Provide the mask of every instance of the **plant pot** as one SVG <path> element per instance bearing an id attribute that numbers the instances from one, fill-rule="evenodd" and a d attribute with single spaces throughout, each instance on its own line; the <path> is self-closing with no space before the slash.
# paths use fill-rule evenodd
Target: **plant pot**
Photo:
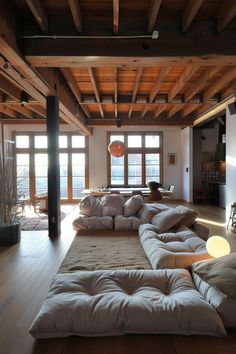
<path id="1" fill-rule="evenodd" d="M 0 246 L 3 246 L 12 245 L 20 241 L 21 237 L 21 234 L 20 223 L 16 223 L 12 225 L 4 225 L 0 226 Z"/>

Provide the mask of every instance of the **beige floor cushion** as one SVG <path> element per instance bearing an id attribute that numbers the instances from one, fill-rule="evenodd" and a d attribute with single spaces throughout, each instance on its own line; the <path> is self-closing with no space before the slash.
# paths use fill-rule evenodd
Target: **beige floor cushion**
<path id="1" fill-rule="evenodd" d="M 53 281 L 48 295 L 30 329 L 30 333 L 37 338 L 43 338 L 64 337 L 72 335 L 91 336 L 111 336 L 129 333 L 167 333 L 191 335 L 196 334 L 200 335 L 221 336 L 226 334 L 221 319 L 217 313 L 203 298 L 193 285 L 190 273 L 185 270 L 163 270 L 159 271 L 147 270 L 118 270 L 108 271 L 93 271 L 58 274 Z"/>
<path id="2" fill-rule="evenodd" d="M 81 230 L 113 230 L 113 218 L 110 216 L 90 216 L 88 217 L 84 216 L 80 216 L 74 220 L 73 223 L 73 228 L 78 231 Z"/>
<path id="3" fill-rule="evenodd" d="M 187 268 L 194 262 L 211 258 L 211 257 L 206 250 L 205 241 L 199 237 L 192 231 L 185 226 L 181 226 L 174 232 L 158 233 L 158 229 L 156 226 L 149 224 L 144 224 L 139 227 L 139 234 L 140 240 L 147 257 L 152 265 L 153 269 L 158 269 Z"/>
<path id="4" fill-rule="evenodd" d="M 194 263 L 191 268 L 194 282 L 196 287 L 205 298 L 218 312 L 221 316 L 226 327 L 236 327 L 236 253 L 232 253 L 232 254 L 209 261 Z"/>

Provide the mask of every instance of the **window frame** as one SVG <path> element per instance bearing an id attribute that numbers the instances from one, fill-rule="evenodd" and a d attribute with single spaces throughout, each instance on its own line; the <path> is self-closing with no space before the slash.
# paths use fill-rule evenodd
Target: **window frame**
<path id="1" fill-rule="evenodd" d="M 86 158 L 85 159 L 85 188 L 89 188 L 89 142 L 88 137 L 84 136 L 85 140 L 85 147 L 81 148 L 72 148 L 72 136 L 81 136 L 81 134 L 77 134 L 74 132 L 60 132 L 58 136 L 67 136 L 67 148 L 59 148 L 59 153 L 68 153 L 68 198 L 62 198 L 59 200 L 63 203 L 72 203 L 77 202 L 82 198 L 73 198 L 72 181 L 72 153 L 84 153 Z M 16 158 L 17 154 L 25 153 L 29 153 L 29 191 L 30 201 L 32 202 L 34 197 L 36 194 L 36 190 L 35 161 L 35 154 L 39 153 L 47 153 L 48 148 L 35 148 L 34 143 L 34 136 L 43 136 L 48 135 L 46 131 L 42 132 L 22 131 L 14 131 L 12 134 L 14 140 L 16 143 L 16 136 L 21 135 L 29 135 L 29 148 L 17 148 L 15 143 L 14 145 L 15 167 L 16 172 Z"/>
<path id="2" fill-rule="evenodd" d="M 163 183 L 163 133 L 158 131 L 157 132 L 145 131 L 137 132 L 139 131 L 119 131 L 121 132 L 113 131 L 107 131 L 107 147 L 110 142 L 110 136 L 114 135 L 119 136 L 124 136 L 124 142 L 126 149 L 124 156 L 124 184 L 111 184 L 111 155 L 107 150 L 107 186 L 116 188 L 121 187 L 125 187 L 130 188 L 135 185 L 128 184 L 128 153 L 141 153 L 142 159 L 142 184 L 134 186 L 140 188 L 146 187 L 146 168 L 145 155 L 149 153 L 159 153 L 160 157 L 160 183 Z M 159 135 L 160 148 L 155 148 L 145 147 L 145 135 Z M 141 135 L 142 143 L 142 147 L 138 148 L 134 148 L 128 147 L 128 135 Z"/>

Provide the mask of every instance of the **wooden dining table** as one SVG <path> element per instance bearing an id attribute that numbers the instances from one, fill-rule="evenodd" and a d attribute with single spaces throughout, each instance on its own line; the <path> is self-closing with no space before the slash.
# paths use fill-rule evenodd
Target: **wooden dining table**
<path id="1" fill-rule="evenodd" d="M 96 197 L 103 197 L 101 196 L 107 195 L 118 192 L 119 193 L 123 195 L 128 197 L 134 192 L 141 192 L 144 197 L 148 197 L 150 193 L 150 189 L 148 188 L 127 188 L 123 187 L 125 188 L 94 188 L 84 189 L 81 193 L 81 194 L 86 195 L 91 194 L 89 195 L 93 195 Z M 159 188 L 160 193 L 161 191 L 162 197 L 169 197 L 171 201 L 173 198 L 174 193 L 168 190 L 161 188 Z"/>

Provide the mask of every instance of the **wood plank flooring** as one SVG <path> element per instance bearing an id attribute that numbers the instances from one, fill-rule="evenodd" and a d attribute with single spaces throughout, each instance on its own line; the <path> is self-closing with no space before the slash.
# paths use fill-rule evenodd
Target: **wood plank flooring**
<path id="1" fill-rule="evenodd" d="M 76 215 L 70 214 L 62 222 L 62 233 L 60 238 L 53 240 L 48 239 L 47 231 L 22 232 L 22 239 L 19 244 L 9 247 L 0 247 L 0 354 L 101 354 L 144 354 L 148 353 L 163 354 L 236 354 L 236 330 L 232 329 L 228 331 L 228 336 L 223 338 L 199 336 L 159 335 L 130 335 L 118 337 L 96 338 L 73 337 L 45 340 L 35 340 L 28 332 L 28 328 L 39 310 L 49 288 L 52 279 L 64 257 L 74 237 L 71 222 Z M 200 211 L 201 222 L 210 228 L 210 233 L 225 236 L 230 242 L 232 251 L 236 251 L 236 234 L 225 228 L 225 211 L 217 207 L 205 205 L 194 205 L 193 207 Z"/>

